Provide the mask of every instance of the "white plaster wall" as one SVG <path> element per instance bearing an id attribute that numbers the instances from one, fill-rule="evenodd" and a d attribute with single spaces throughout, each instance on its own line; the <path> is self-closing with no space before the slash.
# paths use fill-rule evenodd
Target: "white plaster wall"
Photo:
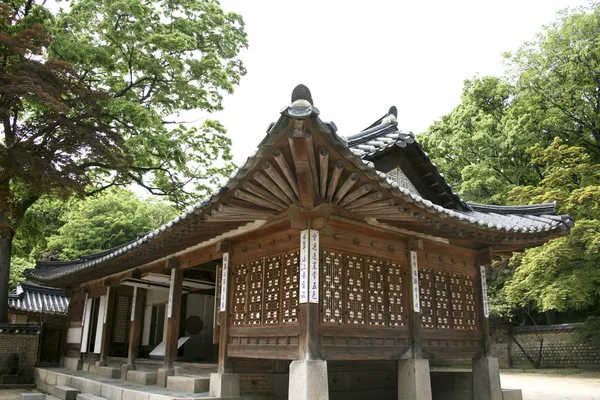
<path id="1" fill-rule="evenodd" d="M 92 311 L 93 299 L 88 299 L 85 306 L 86 307 L 85 312 L 85 317 L 83 329 L 83 333 L 81 347 L 80 351 L 85 353 L 88 345 L 91 315 Z"/>
<path id="2" fill-rule="evenodd" d="M 67 332 L 67 343 L 80 343 L 81 339 L 82 330 L 82 326 L 78 327 L 69 328 Z"/>
<path id="3" fill-rule="evenodd" d="M 101 351 L 102 340 L 104 323 L 104 315 L 106 303 L 106 296 L 101 296 L 100 301 L 99 308 L 97 325 L 96 326 L 96 335 L 94 347 L 94 353 L 99 354 Z"/>
<path id="4" fill-rule="evenodd" d="M 146 306 L 150 306 L 158 304 L 166 304 L 168 301 L 168 297 L 169 293 L 168 291 L 148 290 L 146 300 Z"/>

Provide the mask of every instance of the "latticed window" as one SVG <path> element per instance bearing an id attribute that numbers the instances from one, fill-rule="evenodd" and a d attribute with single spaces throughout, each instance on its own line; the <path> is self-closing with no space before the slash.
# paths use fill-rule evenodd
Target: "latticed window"
<path id="1" fill-rule="evenodd" d="M 387 177 L 398 184 L 398 186 L 409 190 L 415 193 L 420 195 L 420 194 L 415 187 L 404 173 L 400 168 L 397 168 L 387 173 Z"/>

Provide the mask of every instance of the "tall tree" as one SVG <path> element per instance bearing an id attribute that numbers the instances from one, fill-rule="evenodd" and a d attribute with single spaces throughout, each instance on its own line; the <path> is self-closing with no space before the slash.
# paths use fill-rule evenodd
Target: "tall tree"
<path id="1" fill-rule="evenodd" d="M 211 185 L 232 172 L 230 142 L 222 125 L 215 121 L 207 121 L 196 127 L 180 124 L 179 112 L 193 110 L 214 111 L 221 108 L 221 92 L 231 92 L 245 71 L 236 54 L 247 44 L 242 18 L 236 14 L 223 12 L 217 1 L 183 0 L 144 1 L 138 0 L 108 1 L 79 0 L 72 3 L 69 11 L 62 11 L 55 17 L 34 1 L 16 0 L 10 6 L 0 3 L 0 114 L 3 136 L 0 144 L 0 323 L 7 320 L 6 298 L 13 237 L 27 209 L 44 195 L 94 194 L 111 187 L 137 183 L 155 194 L 164 195 L 181 206 L 204 196 Z"/>
<path id="2" fill-rule="evenodd" d="M 427 131 L 418 136 L 426 150 L 444 173 L 448 181 L 461 196 L 470 201 L 489 203 L 504 203 L 506 194 L 513 187 L 526 184 L 534 184 L 540 179 L 539 175 L 531 165 L 525 149 L 536 142 L 534 137 L 520 134 L 512 120 L 511 109 L 515 89 L 502 78 L 488 76 L 474 78 L 465 82 L 460 104 L 440 120 L 435 122 Z"/>
<path id="3" fill-rule="evenodd" d="M 525 44 L 514 54 L 506 53 L 510 68 L 509 72 L 518 89 L 521 109 L 519 114 L 522 118 L 520 122 L 527 131 L 549 138 L 560 137 L 584 148 L 595 160 L 600 161 L 600 89 L 600 17 L 600 3 L 592 2 L 588 6 L 559 12 L 557 19 L 546 27 L 537 36 L 535 40 Z"/>

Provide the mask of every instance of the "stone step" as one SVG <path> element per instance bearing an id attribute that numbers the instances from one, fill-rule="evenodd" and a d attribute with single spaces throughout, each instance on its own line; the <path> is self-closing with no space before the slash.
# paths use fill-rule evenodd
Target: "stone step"
<path id="1" fill-rule="evenodd" d="M 76 400 L 77 396 L 80 392 L 78 390 L 68 386 L 62 386 L 56 385 L 58 386 L 49 386 L 48 390 L 50 394 L 63 400 Z"/>
<path id="2" fill-rule="evenodd" d="M 520 389 L 502 389 L 503 400 L 523 400 L 522 390 Z"/>
<path id="3" fill-rule="evenodd" d="M 46 400 L 46 394 L 40 393 L 21 393 L 21 400 Z"/>
<path id="4" fill-rule="evenodd" d="M 138 384 L 143 385 L 156 385 L 157 381 L 157 374 L 158 373 L 154 372 L 135 370 L 128 370 L 127 373 L 127 381 Z"/>
<path id="5" fill-rule="evenodd" d="M 200 393 L 209 391 L 210 382 L 210 378 L 206 377 L 188 376 L 167 376 L 167 388 L 175 391 L 187 393 Z"/>
<path id="6" fill-rule="evenodd" d="M 97 375 L 104 377 L 111 378 L 119 379 L 121 375 L 121 369 L 119 368 L 104 366 L 100 366 L 98 369 Z"/>
<path id="7" fill-rule="evenodd" d="M 108 400 L 108 399 L 89 393 L 85 393 L 81 394 L 82 393 L 78 394 L 76 400 Z"/>

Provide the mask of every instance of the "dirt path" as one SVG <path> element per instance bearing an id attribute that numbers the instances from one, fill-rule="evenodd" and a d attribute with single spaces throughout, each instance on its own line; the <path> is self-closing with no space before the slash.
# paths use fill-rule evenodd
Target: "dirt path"
<path id="1" fill-rule="evenodd" d="M 501 382 L 503 388 L 518 388 L 523 390 L 523 400 L 600 400 L 600 372 L 595 371 L 593 372 L 569 372 L 545 373 L 501 372 Z"/>

